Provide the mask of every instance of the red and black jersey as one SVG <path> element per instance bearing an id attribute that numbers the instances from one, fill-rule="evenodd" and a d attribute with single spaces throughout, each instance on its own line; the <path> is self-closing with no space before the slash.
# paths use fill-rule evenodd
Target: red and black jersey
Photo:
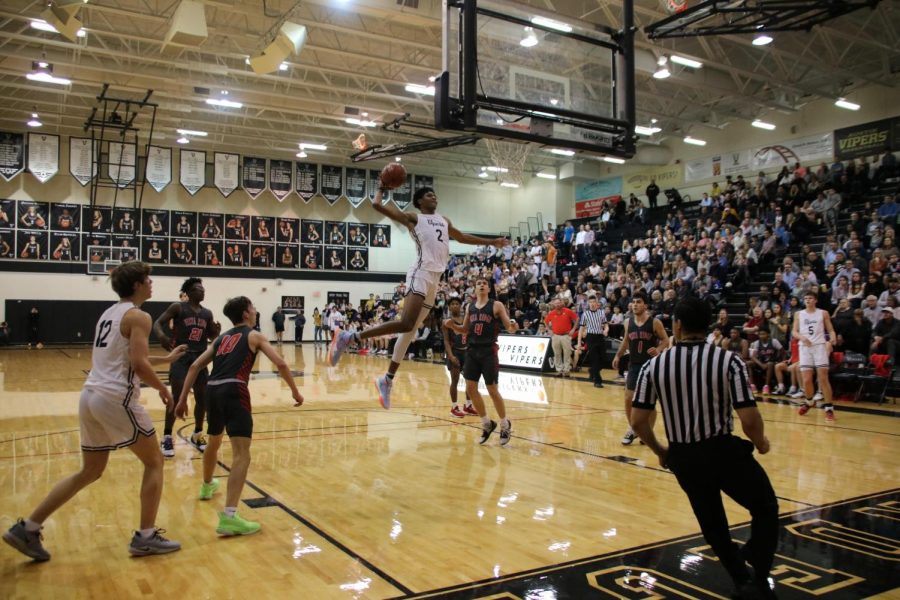
<path id="1" fill-rule="evenodd" d="M 469 326 L 467 334 L 467 340 L 468 346 L 483 346 L 496 344 L 500 329 L 500 321 L 494 314 L 494 300 L 489 299 L 485 305 L 480 308 L 474 303 L 470 304 L 468 309 L 469 313 Z"/>
<path id="2" fill-rule="evenodd" d="M 199 311 L 195 312 L 189 302 L 181 302 L 178 315 L 174 319 L 173 332 L 176 346 L 187 343 L 189 353 L 199 354 L 207 349 L 207 329 L 213 321 L 213 316 L 210 310 L 202 307 Z"/>
<path id="3" fill-rule="evenodd" d="M 209 377 L 210 383 L 217 381 L 239 381 L 247 383 L 257 354 L 249 349 L 249 336 L 254 329 L 246 325 L 233 328 L 219 336 L 213 343 L 214 351 L 212 372 Z"/>
<path id="4" fill-rule="evenodd" d="M 656 347 L 660 342 L 660 340 L 654 331 L 654 323 L 655 319 L 650 315 L 643 324 L 638 325 L 634 317 L 629 318 L 627 339 L 629 352 L 629 366 L 633 367 L 644 364 L 652 358 L 648 353 L 651 347 Z"/>

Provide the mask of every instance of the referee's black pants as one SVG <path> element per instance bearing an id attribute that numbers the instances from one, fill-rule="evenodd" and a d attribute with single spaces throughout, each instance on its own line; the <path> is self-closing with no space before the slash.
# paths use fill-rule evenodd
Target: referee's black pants
<path id="1" fill-rule="evenodd" d="M 601 334 L 593 334 L 587 333 L 585 339 L 589 368 L 589 379 L 595 383 L 602 383 L 601 366 L 605 351 L 605 337 Z"/>
<path id="2" fill-rule="evenodd" d="M 728 434 L 691 444 L 671 444 L 668 453 L 667 464 L 688 496 L 704 537 L 737 585 L 745 581 L 750 577 L 744 562 L 749 562 L 754 569 L 756 579 L 760 581 L 768 576 L 772 566 L 778 538 L 778 505 L 774 491 L 766 473 L 753 456 L 753 444 L 747 440 Z M 740 551 L 731 538 L 722 499 L 722 491 L 751 513 L 751 537 Z"/>

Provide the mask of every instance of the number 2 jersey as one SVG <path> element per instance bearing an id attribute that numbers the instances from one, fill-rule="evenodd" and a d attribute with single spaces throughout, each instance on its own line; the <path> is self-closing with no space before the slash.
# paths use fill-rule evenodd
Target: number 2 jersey
<path id="1" fill-rule="evenodd" d="M 187 353 L 196 355 L 204 352 L 207 347 L 207 329 L 213 321 L 213 316 L 211 310 L 201 307 L 200 311 L 194 311 L 189 302 L 181 302 L 179 312 L 173 320 L 173 334 L 176 346 L 184 344 L 188 346 Z"/>
<path id="2" fill-rule="evenodd" d="M 429 214 L 419 213 L 415 228 L 411 228 L 411 234 L 416 245 L 417 261 L 413 268 L 431 272 L 443 273 L 446 269 L 449 258 L 449 228 L 447 220 L 437 213 Z"/>
<path id="3" fill-rule="evenodd" d="M 247 326 L 237 326 L 219 336 L 213 343 L 214 350 L 212 372 L 209 377 L 209 384 L 213 385 L 231 382 L 238 382 L 247 383 L 257 354 L 249 348 L 249 336 L 254 329 Z"/>
<path id="4" fill-rule="evenodd" d="M 92 366 L 84 387 L 99 390 L 130 399 L 138 398 L 140 394 L 139 379 L 132 368 L 129 356 L 129 339 L 122 335 L 120 328 L 122 320 L 128 311 L 137 308 L 132 302 L 119 302 L 106 309 L 96 325 L 92 354 Z"/>

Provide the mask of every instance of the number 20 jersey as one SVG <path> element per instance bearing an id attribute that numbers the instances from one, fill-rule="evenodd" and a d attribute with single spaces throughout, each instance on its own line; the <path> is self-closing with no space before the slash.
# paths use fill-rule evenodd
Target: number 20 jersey
<path id="1" fill-rule="evenodd" d="M 449 258 L 449 229 L 447 221 L 444 217 L 436 213 L 432 214 L 423 214 L 419 213 L 415 228 L 411 229 L 411 234 L 416 245 L 417 257 L 417 262 L 414 268 L 432 272 L 443 273 L 446 269 Z"/>
<path id="2" fill-rule="evenodd" d="M 101 316 L 96 326 L 92 354 L 92 367 L 85 384 L 85 388 L 97 389 L 123 396 L 131 392 L 130 397 L 135 400 L 140 394 L 139 380 L 132 368 L 129 357 L 129 340 L 122 335 L 120 330 L 121 322 L 127 312 L 138 307 L 130 302 L 119 302 L 108 308 Z"/>

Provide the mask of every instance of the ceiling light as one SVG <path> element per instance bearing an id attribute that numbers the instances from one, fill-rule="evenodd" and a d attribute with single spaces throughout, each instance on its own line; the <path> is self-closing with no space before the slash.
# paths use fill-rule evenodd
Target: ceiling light
<path id="1" fill-rule="evenodd" d="M 505 181 L 500 183 L 501 188 L 502 187 L 511 188 L 519 188 L 519 184 Z"/>
<path id="2" fill-rule="evenodd" d="M 496 124 L 501 126 L 504 125 L 505 121 L 501 118 L 497 118 L 496 120 Z"/>
<path id="3" fill-rule="evenodd" d="M 406 84 L 405 89 L 407 92 L 424 95 L 435 95 L 435 86 L 425 86 L 417 84 Z"/>
<path id="4" fill-rule="evenodd" d="M 636 134 L 640 135 L 651 136 L 661 131 L 661 128 L 655 127 L 635 126 L 634 130 Z"/>
<path id="5" fill-rule="evenodd" d="M 176 140 L 177 143 L 182 144 L 187 144 L 189 143 L 189 139 L 187 137 L 183 136 Z"/>
<path id="6" fill-rule="evenodd" d="M 658 121 L 659 120 L 655 118 L 651 118 L 650 122 L 652 123 L 650 124 L 656 124 Z"/>
<path id="7" fill-rule="evenodd" d="M 756 119 L 750 124 L 754 127 L 766 130 L 772 130 L 776 129 L 776 125 Z"/>
<path id="8" fill-rule="evenodd" d="M 570 157 L 575 155 L 575 151 L 571 150 L 556 148 L 551 148 L 553 149 L 546 150 L 554 154 Z"/>
<path id="9" fill-rule="evenodd" d="M 176 129 L 177 133 L 178 133 L 184 136 L 192 136 L 205 137 L 209 135 L 206 131 L 183 129 Z"/>
<path id="10" fill-rule="evenodd" d="M 544 172 L 539 172 L 534 175 L 539 178 L 550 179 L 556 180 L 557 178 L 556 174 L 552 173 Z"/>
<path id="11" fill-rule="evenodd" d="M 844 98 L 840 98 L 835 101 L 835 106 L 854 111 L 858 111 L 861 107 L 859 104 L 848 101 Z"/>
<path id="12" fill-rule="evenodd" d="M 368 120 L 362 120 L 355 118 L 349 117 L 345 119 L 345 122 L 349 124 L 354 125 L 365 127 L 374 127 L 377 125 L 374 121 Z"/>
<path id="13" fill-rule="evenodd" d="M 396 157 L 395 158 L 395 162 L 400 162 L 402 161 L 402 157 L 398 156 Z"/>
<path id="14" fill-rule="evenodd" d="M 31 27 L 38 30 L 55 33 L 58 33 L 58 31 L 54 26 L 42 19 L 31 19 Z M 77 37 L 83 38 L 86 37 L 86 32 L 82 27 L 76 33 Z"/>
<path id="15" fill-rule="evenodd" d="M 526 34 L 524 38 L 520 41 L 520 45 L 524 47 L 532 47 L 538 44 L 539 42 L 532 28 L 530 27 L 525 27 Z"/>
<path id="16" fill-rule="evenodd" d="M 243 104 L 239 102 L 223 99 L 207 98 L 206 103 L 210 105 L 215 106 L 227 108 L 242 108 Z"/>
<path id="17" fill-rule="evenodd" d="M 663 79 L 668 78 L 671 74 L 667 67 L 663 66 L 653 73 L 653 77 L 657 79 Z"/>
<path id="18" fill-rule="evenodd" d="M 691 59 L 677 55 L 672 55 L 670 59 L 672 62 L 689 68 L 698 69 L 702 67 L 703 63 L 693 59 Z"/>
<path id="19" fill-rule="evenodd" d="M 281 71 L 287 71 L 289 68 L 289 64 L 286 62 L 281 62 L 279 65 L 278 70 Z"/>
<path id="20" fill-rule="evenodd" d="M 765 34 L 757 34 L 752 41 L 753 46 L 764 46 L 769 44 L 773 41 L 772 37 Z"/>
<path id="21" fill-rule="evenodd" d="M 479 179 L 480 178 L 485 178 L 489 177 L 488 173 L 485 171 L 483 171 L 478 174 Z"/>
<path id="22" fill-rule="evenodd" d="M 251 64 L 249 55 L 248 57 L 245 58 L 245 64 L 249 65 Z"/>
<path id="23" fill-rule="evenodd" d="M 66 78 L 53 76 L 50 72 L 44 71 L 35 72 L 26 74 L 26 78 L 32 81 L 36 81 L 46 83 L 51 83 L 61 85 L 71 85 L 71 80 Z"/>
<path id="24" fill-rule="evenodd" d="M 602 160 L 609 163 L 618 164 L 623 164 L 625 163 L 625 159 L 620 158 L 616 157 L 604 156 Z"/>
<path id="25" fill-rule="evenodd" d="M 547 18 L 539 16 L 536 16 L 531 19 L 532 24 L 568 33 L 573 31 L 573 27 L 567 24 Z"/>
<path id="26" fill-rule="evenodd" d="M 554 106 L 556 106 L 557 105 L 559 101 L 555 98 L 551 98 L 550 100 L 550 104 Z"/>
<path id="27" fill-rule="evenodd" d="M 31 114 L 31 118 L 26 124 L 30 127 L 41 127 L 42 123 L 39 119 L 37 112 Z"/>
<path id="28" fill-rule="evenodd" d="M 487 167 L 482 167 L 482 170 L 497 173 L 506 173 L 509 171 L 508 168 L 493 166 L 485 166 Z"/>
<path id="29" fill-rule="evenodd" d="M 309 155 L 305 152 L 303 151 L 296 153 L 296 157 L 301 158 L 307 158 L 308 156 Z"/>
<path id="30" fill-rule="evenodd" d="M 298 147 L 302 150 L 309 150 L 326 151 L 328 146 L 322 144 L 304 143 L 300 143 Z"/>
<path id="31" fill-rule="evenodd" d="M 688 144 L 700 146 L 704 146 L 708 143 L 704 140 L 689 136 L 685 136 L 683 141 Z"/>

